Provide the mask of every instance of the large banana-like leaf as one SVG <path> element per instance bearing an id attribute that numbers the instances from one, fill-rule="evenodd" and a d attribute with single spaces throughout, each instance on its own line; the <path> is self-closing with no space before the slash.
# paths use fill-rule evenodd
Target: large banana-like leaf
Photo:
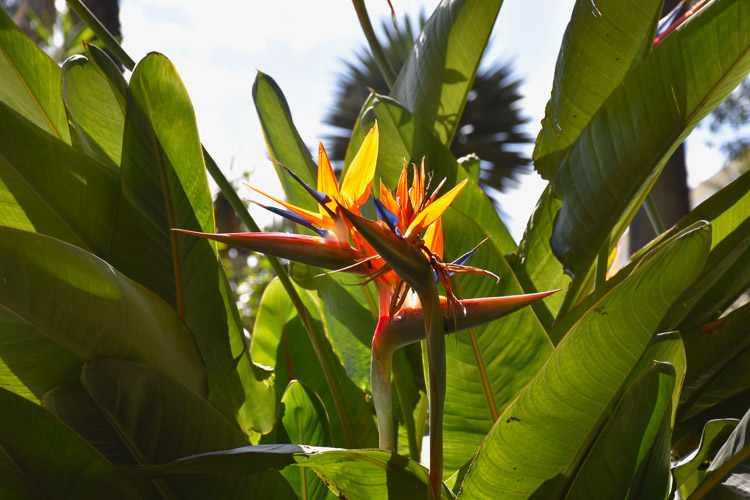
<path id="1" fill-rule="evenodd" d="M 685 378 L 679 411 L 679 420 L 686 420 L 705 410 L 718 404 L 750 388 L 750 304 L 746 304 L 722 318 L 699 328 L 687 331 L 684 335 L 689 369 Z"/>
<path id="2" fill-rule="evenodd" d="M 567 268 L 579 274 L 587 271 L 600 248 L 633 200 L 643 195 L 643 189 L 653 181 L 673 151 L 702 118 L 729 94 L 750 70 L 750 4 L 741 0 L 717 0 L 708 4 L 664 40 L 652 53 L 637 64 L 592 118 L 568 153 L 554 180 L 554 191 L 564 200 L 556 218 L 550 243 L 555 253 Z"/>
<path id="3" fill-rule="evenodd" d="M 750 248 L 750 170 L 739 178 L 715 194 L 687 215 L 677 226 L 682 227 L 701 219 L 710 221 L 712 226 L 712 244 L 708 262 L 701 274 L 685 292 L 663 320 L 662 328 L 674 328 L 679 324 L 681 329 L 700 326 L 695 323 L 681 323 L 682 319 L 689 314 L 694 317 L 713 319 L 719 311 L 701 309 L 695 310 L 695 305 L 705 298 L 705 305 L 725 304 L 733 302 L 737 294 L 729 287 L 725 290 L 713 288 L 742 257 Z M 713 291 L 713 296 L 706 295 Z"/>
<path id="4" fill-rule="evenodd" d="M 696 223 L 678 238 L 656 251 L 645 263 L 591 307 L 569 331 L 542 369 L 504 411 L 487 437 L 465 480 L 462 492 L 468 498 L 513 498 L 519 493 L 535 494 L 542 498 L 554 498 L 565 491 L 586 450 L 591 445 L 628 377 L 652 338 L 661 317 L 683 289 L 687 286 L 705 263 L 710 242 L 710 226 Z"/>
<path id="5" fill-rule="evenodd" d="M 594 3 L 589 0 L 577 0 L 564 36 L 557 62 L 551 95 L 533 155 L 536 170 L 548 181 L 553 177 L 565 154 L 594 114 L 619 84 L 632 66 L 651 50 L 656 30 L 656 23 L 662 8 L 663 0 L 598 0 Z"/>
<path id="6" fill-rule="evenodd" d="M 5 455 L 16 469 L 15 484 L 16 491 L 8 490 L 4 480 L 0 490 L 6 494 L 15 494 L 5 498 L 18 498 L 15 493 L 30 493 L 32 498 L 59 498 L 61 494 L 71 498 L 112 498 L 133 499 L 140 498 L 136 489 L 101 455 L 83 439 L 41 407 L 5 389 L 0 388 L 0 400 L 3 410 L 0 414 L 0 444 Z"/>
<path id="7" fill-rule="evenodd" d="M 58 65 L 21 30 L 14 23 L 5 11 L 0 8 L 0 100 L 29 121 L 60 140 L 70 144 L 70 136 L 68 130 L 68 121 L 60 94 L 61 71 Z"/>
<path id="8" fill-rule="evenodd" d="M 3 325 L 0 329 L 0 378 L 3 386 L 31 400 L 36 400 L 53 387 L 76 379 L 76 372 L 84 362 L 103 357 L 112 357 L 142 362 L 150 365 L 199 394 L 206 394 L 205 370 L 193 337 L 177 314 L 161 298 L 122 275 L 105 262 L 81 249 L 46 236 L 0 226 L 0 315 Z"/>
<path id="9" fill-rule="evenodd" d="M 532 293 L 543 290 L 554 289 L 560 289 L 567 290 L 570 283 L 570 277 L 564 272 L 563 267 L 553 253 L 549 245 L 549 239 L 551 235 L 555 216 L 560 206 L 560 201 L 552 195 L 549 185 L 541 195 L 532 214 L 517 250 L 510 256 L 509 261 L 516 276 L 526 293 Z M 564 299 L 564 294 L 558 294 L 545 301 L 536 303 L 532 307 L 543 324 L 549 332 L 553 322 L 559 311 Z M 550 335 L 551 340 L 556 344 L 560 339 Z"/>
<path id="10" fill-rule="evenodd" d="M 108 359 L 93 361 L 84 367 L 81 376 L 83 387 L 141 464 L 155 464 L 167 462 L 190 455 L 215 451 L 246 445 L 247 441 L 244 435 L 217 410 L 196 394 L 146 365 L 119 360 Z M 194 476 L 165 481 L 172 492 L 182 498 L 196 498 L 256 495 L 263 498 L 287 498 L 293 495 L 291 488 L 277 471 L 255 474 L 235 474 L 231 476 Z M 153 411 L 155 403 L 160 411 Z"/>
<path id="11" fill-rule="evenodd" d="M 104 254 L 109 237 L 117 193 L 117 172 L 92 160 L 34 125 L 0 102 L 0 224 L 50 235 L 78 246 L 98 255 Z"/>
<path id="12" fill-rule="evenodd" d="M 256 361 L 275 370 L 275 382 L 276 392 L 280 396 L 289 382 L 296 379 L 308 384 L 323 400 L 330 419 L 333 443 L 337 446 L 347 446 L 349 437 L 345 433 L 342 427 L 337 406 L 300 318 L 279 280 L 271 282 L 264 292 L 259 308 L 251 342 L 250 352 Z M 366 402 L 366 394 L 352 382 L 342 365 L 334 355 L 336 375 L 341 383 L 344 397 L 345 411 L 349 412 L 354 426 L 353 447 L 374 447 L 378 442 L 373 410 Z M 298 292 L 316 321 L 320 321 L 318 312 L 321 307 L 311 292 L 297 287 Z"/>
<path id="13" fill-rule="evenodd" d="M 292 171 L 310 186 L 315 186 L 317 177 L 317 167 L 308 149 L 294 126 L 290 110 L 282 91 L 271 77 L 259 72 L 253 85 L 253 98 L 271 159 L 290 203 L 305 208 L 317 211 L 317 202 L 306 192 L 302 186 L 293 179 L 280 167 L 279 163 Z"/>
<path id="14" fill-rule="evenodd" d="M 626 390 L 580 467 L 567 494 L 567 498 L 576 499 L 593 498 L 626 498 L 641 499 L 646 498 L 665 499 L 670 487 L 669 449 L 671 397 L 675 384 L 675 372 L 671 364 L 661 363 L 652 366 Z M 650 477 L 644 473 L 647 469 L 653 474 L 653 483 L 646 480 Z"/>
<path id="15" fill-rule="evenodd" d="M 552 353 L 552 345 L 532 309 L 525 308 L 517 312 L 493 322 L 457 334 L 456 339 L 446 339 L 447 362 L 447 389 L 444 422 L 445 444 L 445 468 L 448 475 L 460 467 L 476 453 L 484 438 L 505 408 L 536 373 Z M 471 265 L 489 270 L 500 277 L 500 284 L 490 277 L 470 275 L 455 276 L 456 291 L 463 298 L 523 294 L 502 254 L 492 242 L 488 240 L 472 258 Z M 488 236 L 469 214 L 451 208 L 443 216 L 446 260 L 457 258 Z M 460 238 L 450 237 L 459 234 Z"/>
<path id="16" fill-rule="evenodd" d="M 64 62 L 62 72 L 62 86 L 61 93 L 70 117 L 72 136 L 76 147 L 99 162 L 114 167 L 119 167 L 121 156 L 125 115 L 124 96 L 118 96 L 108 80 L 97 66 L 96 62 L 92 62 L 84 56 L 73 56 Z M 101 50 L 93 46 L 88 46 L 89 51 Z M 110 63 L 115 65 L 107 58 Z"/>
<path id="17" fill-rule="evenodd" d="M 391 91 L 391 96 L 401 103 L 422 121 L 429 130 L 447 147 L 451 144 L 482 56 L 503 0 L 443 0 L 438 5 L 418 38 Z"/>
<path id="18" fill-rule="evenodd" d="M 331 436 L 328 417 L 323 404 L 317 394 L 307 385 L 296 380 L 289 383 L 281 399 L 283 410 L 281 422 L 291 443 L 330 447 L 331 443 Z M 326 486 L 317 476 L 304 468 L 289 468 L 284 469 L 282 473 L 290 483 L 301 500 L 333 498 Z"/>
<path id="19" fill-rule="evenodd" d="M 244 353 L 245 341 L 233 295 L 221 268 L 213 242 L 169 230 L 174 227 L 214 233 L 213 207 L 192 105 L 182 82 L 173 65 L 162 54 L 152 53 L 139 63 L 131 78 L 128 94 L 121 169 L 121 194 L 107 260 L 127 275 L 156 292 L 175 307 L 195 336 L 206 365 L 211 396 L 228 416 L 236 414 L 242 429 L 269 432 L 274 422 L 273 391 L 262 375 L 254 376 L 256 369 Z"/>

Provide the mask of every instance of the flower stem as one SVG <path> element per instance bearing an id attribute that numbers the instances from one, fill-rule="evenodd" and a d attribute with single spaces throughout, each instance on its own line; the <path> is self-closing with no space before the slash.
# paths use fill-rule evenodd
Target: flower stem
<path id="1" fill-rule="evenodd" d="M 433 280 L 428 279 L 420 290 L 417 290 L 424 312 L 428 352 L 429 370 L 429 424 L 430 446 L 429 491 L 429 499 L 440 499 L 442 487 L 443 457 L 443 415 L 446 387 L 446 356 L 443 318 L 436 287 Z"/>

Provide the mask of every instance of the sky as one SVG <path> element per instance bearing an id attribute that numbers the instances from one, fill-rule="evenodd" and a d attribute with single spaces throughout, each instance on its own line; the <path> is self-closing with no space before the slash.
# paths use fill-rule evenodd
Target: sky
<path id="1" fill-rule="evenodd" d="M 153 50 L 163 53 L 174 63 L 192 99 L 201 139 L 230 180 L 240 178 L 243 172 L 250 172 L 250 183 L 274 194 L 283 194 L 268 157 L 262 133 L 252 101 L 251 88 L 258 70 L 271 76 L 284 92 L 300 135 L 308 146 L 316 151 L 318 142 L 330 130 L 321 122 L 333 101 L 337 75 L 366 42 L 351 2 L 345 0 L 277 1 L 121 0 L 121 19 L 124 49 L 137 61 Z M 522 79 L 522 112 L 528 117 L 527 132 L 536 138 L 550 92 L 558 50 L 575 0 L 532 2 L 525 0 L 504 0 L 484 61 L 512 62 L 517 76 Z M 535 173 L 523 177 L 520 188 L 499 196 L 510 232 L 518 241 L 545 183 Z M 697 129 L 687 143 L 689 185 L 694 186 L 717 171 L 724 164 L 724 154 L 705 144 L 710 138 L 706 127 Z M 422 10 L 429 15 L 438 3 L 434 0 L 391 0 L 398 19 L 409 13 L 413 18 Z M 366 5 L 374 26 L 379 27 L 382 19 L 390 19 L 390 9 L 386 0 L 367 0 Z M 251 213 L 261 227 L 271 222 L 271 215 L 252 204 Z M 240 189 L 240 197 L 253 198 L 249 189 Z"/>

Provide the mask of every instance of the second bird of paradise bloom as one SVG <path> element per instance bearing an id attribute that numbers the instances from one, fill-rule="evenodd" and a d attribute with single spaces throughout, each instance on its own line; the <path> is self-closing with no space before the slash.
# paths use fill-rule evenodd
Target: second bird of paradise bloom
<path id="1" fill-rule="evenodd" d="M 450 277 L 455 273 L 474 273 L 497 277 L 488 271 L 465 265 L 479 245 L 452 262 L 443 263 L 443 237 L 441 217 L 466 184 L 466 179 L 438 198 L 444 180 L 429 193 L 430 177 L 426 177 L 423 161 L 420 169 L 414 166 L 411 187 L 408 183 L 408 169 L 405 162 L 396 190 L 392 192 L 381 182 L 379 199 L 373 197 L 378 222 L 363 218 L 360 209 L 370 197 L 376 167 L 379 144 L 378 128 L 376 123 L 365 138 L 361 147 L 339 185 L 322 144 L 320 145 L 316 190 L 309 186 L 291 171 L 286 170 L 319 204 L 318 212 L 307 210 L 253 189 L 284 207 L 262 206 L 315 232 L 318 236 L 278 233 L 207 234 L 175 229 L 184 232 L 283 258 L 329 269 L 362 275 L 364 283 L 374 280 L 379 294 L 379 318 L 372 340 L 371 384 L 378 421 L 379 447 L 393 451 L 395 447 L 390 386 L 392 355 L 397 348 L 427 338 L 430 353 L 430 333 L 438 331 L 444 345 L 443 335 L 482 324 L 519 309 L 554 292 L 460 300 L 454 295 Z M 439 495 L 442 472 L 442 404 L 445 374 L 445 355 L 443 344 L 442 361 L 430 359 L 430 413 L 431 431 L 430 490 Z M 446 295 L 434 298 L 440 309 L 427 316 L 423 302 L 432 302 L 426 289 L 435 290 L 435 282 L 443 285 Z M 432 285 L 423 286 L 427 275 Z"/>

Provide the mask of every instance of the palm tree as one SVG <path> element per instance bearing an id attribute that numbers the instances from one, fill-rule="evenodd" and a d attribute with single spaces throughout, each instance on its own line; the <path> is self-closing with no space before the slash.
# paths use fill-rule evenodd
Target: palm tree
<path id="1" fill-rule="evenodd" d="M 478 72 L 450 149 L 457 159 L 474 152 L 481 158 L 480 184 L 500 191 L 515 182 L 518 174 L 529 171 L 530 159 L 520 151 L 521 147 L 531 143 L 533 139 L 521 129 L 528 120 L 522 116 L 517 103 L 522 97 L 519 92 L 520 80 L 513 78 L 511 64 L 496 64 Z M 389 89 L 370 52 L 363 47 L 357 53 L 355 62 L 346 62 L 346 67 L 339 77 L 335 103 L 323 121 L 336 130 L 325 138 L 331 146 L 329 152 L 332 160 L 340 165 L 343 161 L 350 134 L 363 103 L 368 96 L 370 87 L 378 93 L 387 94 Z M 418 32 L 411 21 L 405 16 L 401 29 L 397 30 L 388 22 L 383 23 L 384 38 L 381 42 L 386 55 L 397 73 L 408 57 Z M 426 24 L 423 14 L 416 24 L 420 29 Z"/>

